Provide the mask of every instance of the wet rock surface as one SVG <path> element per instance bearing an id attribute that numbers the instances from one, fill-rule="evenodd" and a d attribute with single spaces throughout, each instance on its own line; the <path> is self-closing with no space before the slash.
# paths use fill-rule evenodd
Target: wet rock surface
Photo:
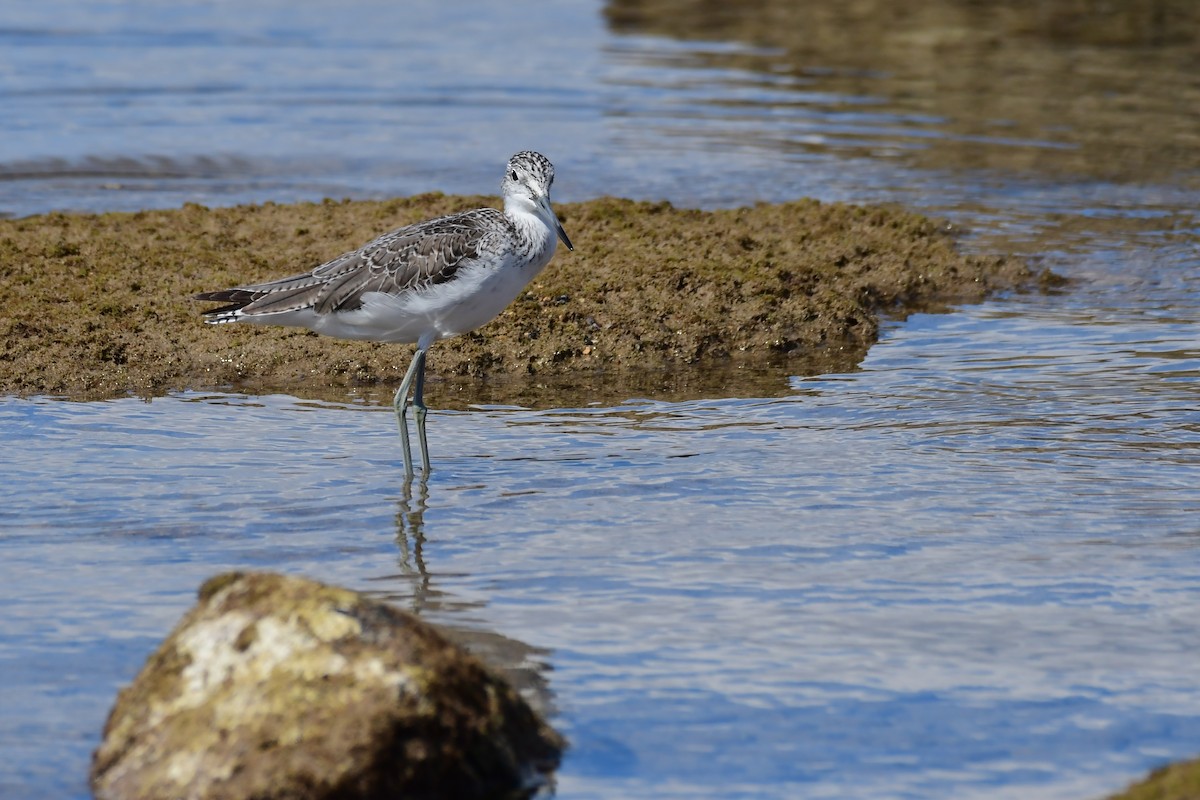
<path id="1" fill-rule="evenodd" d="M 91 784 L 99 800 L 143 798 L 471 798 L 527 796 L 557 765 L 565 743 L 504 681 L 416 617 L 350 591 L 299 578 L 263 573 L 230 573 L 210 579 L 200 590 L 199 601 L 152 656 L 134 682 L 120 693 L 93 761 Z"/>

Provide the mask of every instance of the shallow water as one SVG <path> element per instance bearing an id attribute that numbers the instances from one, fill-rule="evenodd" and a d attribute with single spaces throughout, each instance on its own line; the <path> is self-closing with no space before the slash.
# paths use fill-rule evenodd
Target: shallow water
<path id="1" fill-rule="evenodd" d="M 237 568 L 287 570 L 369 591 L 442 623 L 512 674 L 573 742 L 559 777 L 560 796 L 1080 798 L 1103 794 L 1160 762 L 1200 752 L 1200 703 L 1192 666 L 1200 629 L 1200 291 L 1192 174 L 1119 181 L 1089 173 L 1022 171 L 1006 148 L 1039 148 L 1027 138 L 979 143 L 997 169 L 932 168 L 928 154 L 910 158 L 912 121 L 888 103 L 887 75 L 839 90 L 837 107 L 753 60 L 781 56 L 739 43 L 674 41 L 644 32 L 607 30 L 596 6 L 548 3 L 526 13 L 471 15 L 458 47 L 477 56 L 465 65 L 418 28 L 446 23 L 442 7 L 356 4 L 337 14 L 260 2 L 236 17 L 222 5 L 59 3 L 13 10 L 0 35 L 14 66 L 0 73 L 0 95 L 21 112 L 5 116 L 0 208 L 10 213 L 381 194 L 490 190 L 497 165 L 515 148 L 543 147 L 558 163 L 560 199 L 609 193 L 711 205 L 795 196 L 912 202 L 970 228 L 965 247 L 1023 250 L 1073 279 L 1063 292 L 1006 297 L 944 315 L 918 315 L 891 325 L 857 372 L 792 379 L 784 397 L 756 397 L 754 380 L 699 397 L 433 411 L 429 424 L 436 469 L 427 485 L 404 486 L 391 411 L 361 397 L 322 403 L 275 395 L 197 394 L 76 404 L 41 397 L 0 401 L 0 679 L 0 797 L 85 797 L 87 763 L 112 700 L 214 572 Z M 788 112 L 800 107 L 834 144 L 869 130 L 880 152 L 812 144 Z M 963 139 L 958 119 L 923 121 L 934 149 Z M 510 41 L 532 35 L 528 58 L 513 59 Z M 119 158 L 150 175 L 113 174 Z"/>

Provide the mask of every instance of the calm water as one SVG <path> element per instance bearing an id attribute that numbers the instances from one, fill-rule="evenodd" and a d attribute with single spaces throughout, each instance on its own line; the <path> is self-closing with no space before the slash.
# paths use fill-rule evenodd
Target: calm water
<path id="1" fill-rule="evenodd" d="M 670 37 L 652 26 L 607 28 L 601 5 L 537 2 L 450 16 L 443 4 L 201 4 L 42 2 L 0 14 L 0 211 L 18 216 L 54 208 L 91 210 L 398 194 L 421 190 L 491 191 L 510 152 L 536 146 L 557 161 L 560 199 L 614 194 L 712 206 L 800 196 L 912 203 L 968 227 L 966 247 L 1025 251 L 1074 280 L 1064 293 L 1016 296 L 892 325 L 856 373 L 779 379 L 783 397 L 757 398 L 738 388 L 681 402 L 636 397 L 614 406 L 434 410 L 429 423 L 436 471 L 426 486 L 402 484 L 393 418 L 370 397 L 323 404 L 289 397 L 199 393 L 83 404 L 33 398 L 0 400 L 0 798 L 85 797 L 88 760 L 114 696 L 192 601 L 199 582 L 224 568 L 264 568 L 299 573 L 369 591 L 440 622 L 513 675 L 573 741 L 558 788 L 561 797 L 1085 798 L 1104 794 L 1164 760 L 1200 753 L 1200 697 L 1194 675 L 1200 628 L 1200 283 L 1194 166 L 1150 164 L 1140 177 L 1098 173 L 1073 156 L 1110 132 L 1015 115 L 1007 136 L 978 136 L 974 106 L 937 106 L 896 62 L 853 74 L 815 55 L 793 69 L 787 48 Z M 1095 46 L 1053 42 L 1048 53 L 1102 59 Z M 1118 49 L 1113 84 L 1137 83 L 1121 64 L 1139 62 Z M 1186 129 L 1193 111 L 1181 106 L 1170 122 Z"/>

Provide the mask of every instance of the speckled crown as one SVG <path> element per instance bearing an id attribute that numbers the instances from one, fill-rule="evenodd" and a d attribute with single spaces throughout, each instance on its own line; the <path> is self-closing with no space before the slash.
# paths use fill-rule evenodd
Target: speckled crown
<path id="1" fill-rule="evenodd" d="M 522 151 L 512 156 L 508 162 L 505 177 L 507 181 L 513 171 L 531 176 L 548 187 L 554 182 L 554 168 L 550 160 L 540 153 L 533 151 Z"/>

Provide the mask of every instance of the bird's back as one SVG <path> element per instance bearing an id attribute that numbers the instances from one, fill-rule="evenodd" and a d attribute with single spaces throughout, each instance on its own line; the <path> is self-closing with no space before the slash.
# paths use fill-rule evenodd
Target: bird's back
<path id="1" fill-rule="evenodd" d="M 197 299 L 227 302 L 224 306 L 205 313 L 211 323 L 240 321 L 305 327 L 337 337 L 391 341 L 414 341 L 421 335 L 402 332 L 422 326 L 420 319 L 404 319 L 405 314 L 429 317 L 428 299 L 455 293 L 444 290 L 460 281 L 481 281 L 489 270 L 503 269 L 516 243 L 512 224 L 502 212 L 489 207 L 420 222 L 391 232 L 304 273 L 269 282 L 196 295 Z M 426 308 L 424 314 L 405 309 L 413 305 Z"/>

